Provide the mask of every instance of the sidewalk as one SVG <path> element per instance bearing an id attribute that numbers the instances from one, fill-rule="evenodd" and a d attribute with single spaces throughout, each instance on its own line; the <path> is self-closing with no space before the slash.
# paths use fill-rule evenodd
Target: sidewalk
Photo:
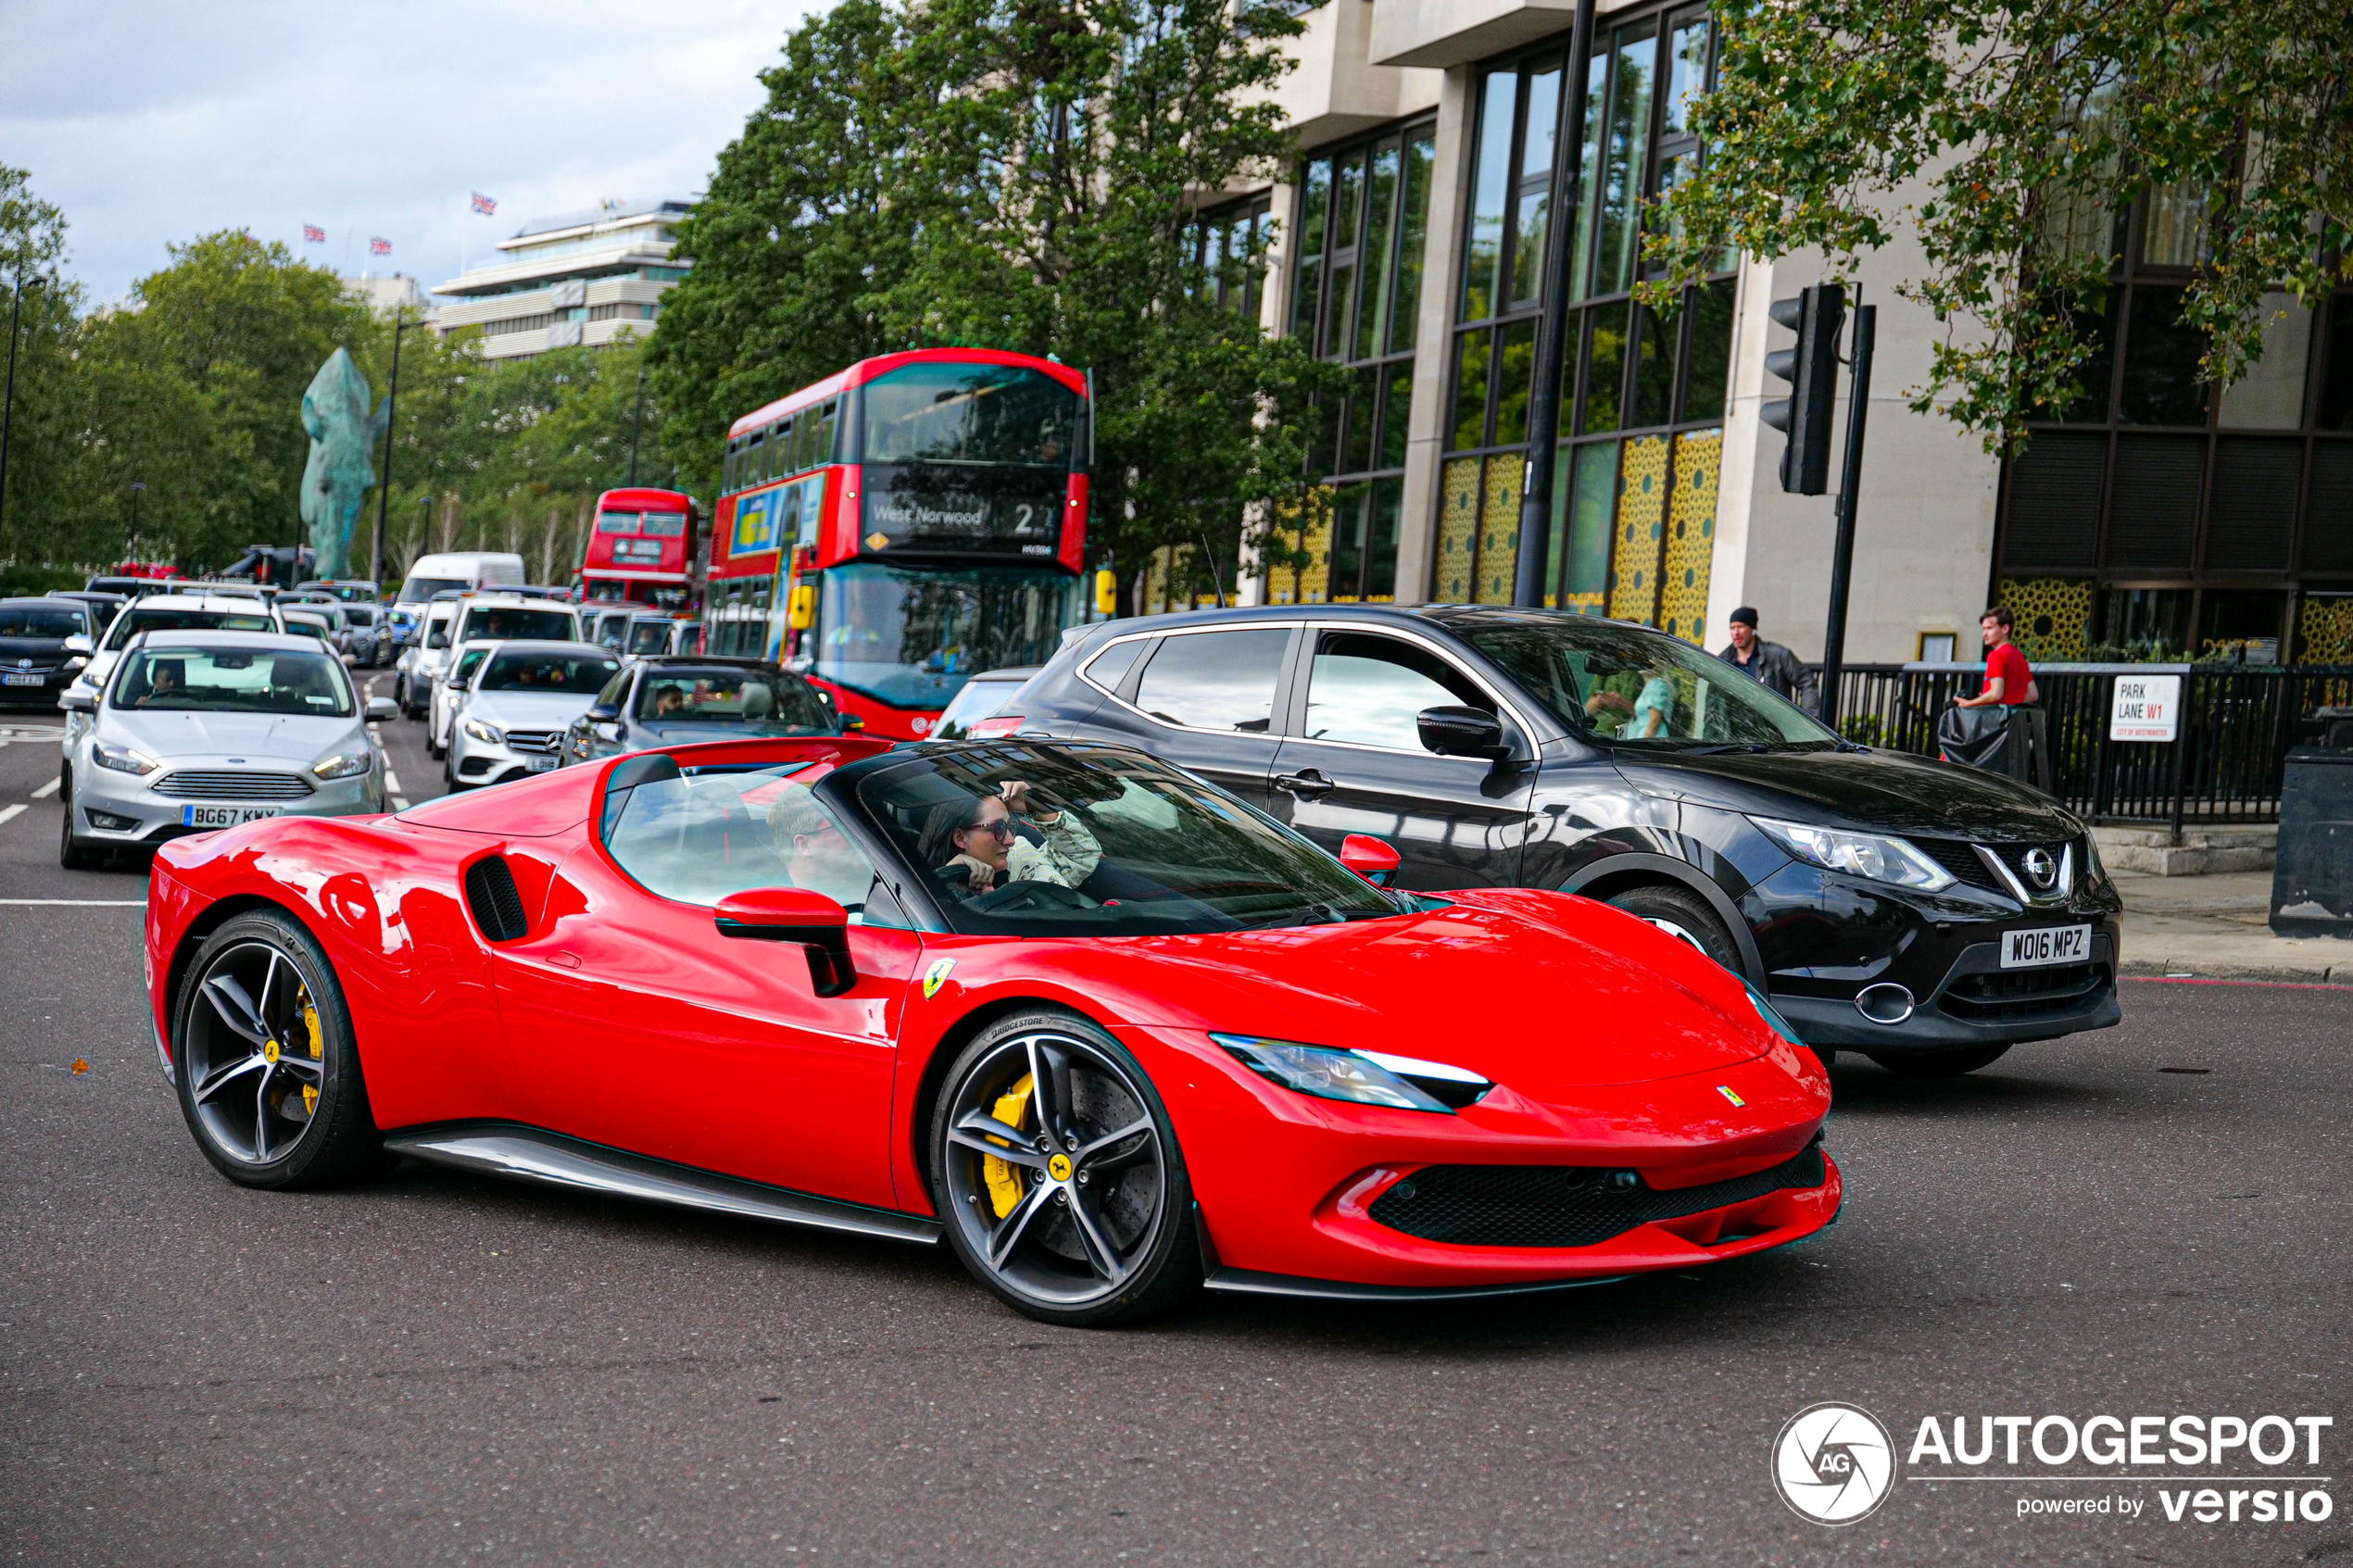
<path id="1" fill-rule="evenodd" d="M 2266 925 L 2273 875 L 2269 870 L 2171 877 L 2119 870 L 2110 873 L 2125 903 L 2122 923 L 2123 973 L 2130 975 L 2184 975 L 2353 983 L 2353 941 L 2330 938 L 2290 940 L 2274 935 Z"/>

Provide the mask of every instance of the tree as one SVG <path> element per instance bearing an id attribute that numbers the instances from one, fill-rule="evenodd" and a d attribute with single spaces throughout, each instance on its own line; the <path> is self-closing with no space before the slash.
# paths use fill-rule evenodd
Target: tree
<path id="1" fill-rule="evenodd" d="M 2229 382 L 2259 352 L 2266 290 L 2286 285 L 2310 305 L 2345 276 L 2353 238 L 2353 9 L 2335 0 L 1718 0 L 1719 84 L 1696 115 L 1709 149 L 1705 169 L 1667 197 L 1648 249 L 1668 270 L 1646 291 L 1659 299 L 1707 270 L 1728 245 L 1768 257 L 1818 246 L 1842 269 L 1906 228 L 1923 246 L 1925 268 L 1903 288 L 1949 326 L 1915 408 L 1940 407 L 1995 446 L 2017 437 L 2024 419 L 2081 395 L 2076 371 L 2092 358 L 2119 215 L 2152 190 L 2205 229 L 2209 257 L 2190 283 L 2183 320 L 2210 334 L 2200 374 Z"/>
<path id="2" fill-rule="evenodd" d="M 67 225 L 61 209 L 33 195 L 28 172 L 0 164 L 0 321 L 14 317 L 15 386 L 9 434 L 4 505 L 0 505 L 0 553 L 35 560 L 51 558 L 60 542 L 52 524 L 69 485 L 77 438 L 77 397 L 72 350 L 82 291 L 58 270 L 65 254 Z M 0 343 L 0 374 L 5 374 L 9 346 Z"/>

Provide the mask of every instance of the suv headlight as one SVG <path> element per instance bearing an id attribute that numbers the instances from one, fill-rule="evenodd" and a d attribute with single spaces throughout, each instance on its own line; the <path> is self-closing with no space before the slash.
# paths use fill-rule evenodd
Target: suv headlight
<path id="1" fill-rule="evenodd" d="M 1929 892 L 1939 891 L 1955 884 L 1958 879 L 1901 837 L 1829 829 L 1752 816 L 1748 820 L 1793 858 L 1816 866 L 1864 878 Z"/>
<path id="2" fill-rule="evenodd" d="M 504 733 L 497 727 L 476 719 L 467 719 L 461 727 L 469 736 L 489 745 L 497 746 L 504 744 Z"/>
<path id="3" fill-rule="evenodd" d="M 1257 1073 L 1293 1091 L 1317 1098 L 1447 1114 L 1476 1102 L 1494 1086 L 1484 1076 L 1452 1065 L 1368 1051 L 1342 1050 L 1263 1037 L 1212 1033 L 1211 1039 Z"/>
<path id="4" fill-rule="evenodd" d="M 160 766 L 157 761 L 132 748 L 107 742 L 95 742 L 93 747 L 93 760 L 101 767 L 135 775 L 145 775 L 154 771 Z"/>
<path id="5" fill-rule="evenodd" d="M 366 772 L 371 765 L 371 753 L 362 750 L 333 755 L 315 762 L 310 769 L 314 775 L 322 780 L 337 780 L 356 776 Z"/>

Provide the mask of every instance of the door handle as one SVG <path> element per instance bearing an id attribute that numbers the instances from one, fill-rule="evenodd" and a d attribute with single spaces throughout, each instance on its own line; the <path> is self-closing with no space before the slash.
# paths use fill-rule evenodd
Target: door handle
<path id="1" fill-rule="evenodd" d="M 1339 787 L 1335 783 L 1312 767 L 1294 774 L 1277 775 L 1272 782 L 1274 786 L 1302 799 L 1316 799 Z"/>

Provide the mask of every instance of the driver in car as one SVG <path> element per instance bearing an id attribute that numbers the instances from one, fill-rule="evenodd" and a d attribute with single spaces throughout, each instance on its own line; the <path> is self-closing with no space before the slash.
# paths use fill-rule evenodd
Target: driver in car
<path id="1" fill-rule="evenodd" d="M 1101 853 L 1099 842 L 1072 811 L 1033 811 L 1028 803 L 1028 785 L 1021 781 L 1006 781 L 996 795 L 943 803 L 933 809 L 918 843 L 923 859 L 952 884 L 962 881 L 969 897 L 988 893 L 1015 882 L 1046 883 L 1075 889 L 1096 871 Z M 1015 818 L 1042 834 L 1042 845 L 1015 832 Z"/>

